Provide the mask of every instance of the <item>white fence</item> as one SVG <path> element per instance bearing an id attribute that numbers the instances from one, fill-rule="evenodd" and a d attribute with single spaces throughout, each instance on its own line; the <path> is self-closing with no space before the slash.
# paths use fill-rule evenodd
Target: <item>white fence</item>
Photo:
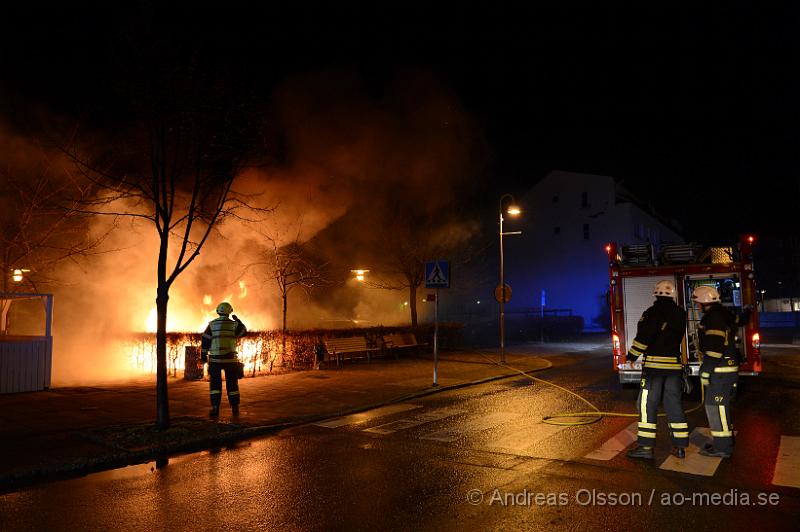
<path id="1" fill-rule="evenodd" d="M 43 308 L 46 315 L 44 336 L 29 336 L 0 334 L 0 393 L 8 393 L 38 391 L 49 388 L 51 380 L 52 358 L 52 328 L 53 296 L 49 294 L 18 294 L 0 293 L 0 300 L 5 314 L 14 300 L 39 298 L 43 300 Z"/>

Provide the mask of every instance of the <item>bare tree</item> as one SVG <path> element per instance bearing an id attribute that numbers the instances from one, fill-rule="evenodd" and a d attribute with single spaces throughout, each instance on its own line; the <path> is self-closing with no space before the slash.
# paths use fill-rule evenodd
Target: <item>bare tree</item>
<path id="1" fill-rule="evenodd" d="M 298 287 L 310 295 L 313 289 L 330 283 L 330 279 L 327 271 L 328 263 L 322 261 L 312 253 L 308 243 L 301 240 L 302 220 L 298 222 L 282 232 L 292 234 L 288 239 L 279 234 L 268 235 L 259 231 L 269 243 L 260 254 L 260 259 L 248 265 L 246 269 L 254 268 L 263 273 L 266 280 L 274 281 L 279 291 L 281 297 L 282 319 L 282 358 L 286 357 L 286 342 L 288 305 L 289 293 Z M 272 369 L 272 361 L 270 361 L 270 372 Z"/>
<path id="2" fill-rule="evenodd" d="M 384 230 L 378 233 L 378 238 L 374 245 L 377 252 L 377 266 L 371 279 L 365 281 L 366 285 L 372 288 L 391 290 L 408 290 L 411 327 L 416 328 L 418 324 L 417 307 L 417 293 L 425 279 L 425 262 L 434 260 L 448 258 L 454 259 L 460 245 L 467 241 L 470 235 L 468 224 L 447 220 L 436 220 L 433 216 L 418 214 L 414 216 L 406 212 L 398 214 L 388 222 Z M 469 252 L 463 249 L 458 252 L 460 260 Z"/>
<path id="3" fill-rule="evenodd" d="M 40 289 L 55 284 L 57 280 L 54 270 L 58 264 L 68 260 L 75 261 L 97 251 L 107 233 L 93 235 L 89 232 L 87 215 L 76 213 L 72 208 L 80 202 L 79 187 L 65 176 L 43 151 L 37 151 L 36 162 L 27 161 L 30 166 L 8 165 L 0 169 L 0 265 L 2 272 L 1 293 L 27 292 L 38 293 Z M 6 334 L 8 330 L 7 316 L 12 302 L 8 299 L 0 299 L 0 334 Z M 64 205 L 64 198 L 72 198 L 71 205 Z"/>
<path id="4" fill-rule="evenodd" d="M 235 179 L 243 168 L 254 138 L 253 109 L 247 96 L 236 83 L 229 83 L 211 68 L 198 66 L 194 56 L 187 64 L 179 58 L 164 58 L 159 55 L 170 48 L 152 44 L 151 54 L 141 61 L 142 71 L 127 97 L 130 106 L 125 134 L 120 136 L 98 156 L 97 149 L 66 149 L 87 182 L 92 197 L 83 202 L 78 212 L 137 219 L 152 224 L 158 238 L 156 290 L 157 328 L 156 336 L 157 398 L 156 424 L 161 430 L 170 426 L 167 386 L 167 316 L 170 287 L 199 255 L 215 228 L 227 217 L 242 216 L 241 209 L 248 208 L 248 199 L 233 189 Z"/>

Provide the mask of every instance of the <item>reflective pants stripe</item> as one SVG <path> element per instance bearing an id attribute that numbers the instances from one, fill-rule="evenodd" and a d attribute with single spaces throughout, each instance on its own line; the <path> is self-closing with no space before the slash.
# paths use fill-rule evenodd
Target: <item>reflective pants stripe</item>
<path id="1" fill-rule="evenodd" d="M 649 390 L 645 389 L 642 389 L 641 399 L 640 403 L 641 421 L 643 423 L 648 423 L 647 410 L 647 399 Z"/>
<path id="2" fill-rule="evenodd" d="M 220 394 L 223 392 L 220 390 L 211 390 L 210 393 L 211 395 Z"/>

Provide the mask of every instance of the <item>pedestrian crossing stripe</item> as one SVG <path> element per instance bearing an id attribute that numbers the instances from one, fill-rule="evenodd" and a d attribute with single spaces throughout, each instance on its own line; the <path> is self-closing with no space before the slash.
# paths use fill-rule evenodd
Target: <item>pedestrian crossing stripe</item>
<path id="1" fill-rule="evenodd" d="M 363 423 L 384 416 L 419 408 L 422 406 L 418 405 L 403 403 L 386 406 L 351 415 L 336 418 L 316 423 L 313 425 L 329 428 L 337 428 L 346 425 Z"/>
<path id="2" fill-rule="evenodd" d="M 710 457 L 699 454 L 704 445 L 712 441 L 709 427 L 700 427 L 694 429 L 689 437 L 689 444 L 686 450 L 686 454 L 685 458 L 681 459 L 671 455 L 658 467 L 663 470 L 668 470 L 700 476 L 713 476 L 721 462 L 723 458 L 717 457 Z"/>
<path id="3" fill-rule="evenodd" d="M 781 436 L 781 440 L 774 472 L 773 477 L 772 484 L 776 485 L 800 488 L 800 437 L 796 436 Z"/>
<path id="4" fill-rule="evenodd" d="M 599 448 L 587 454 L 584 458 L 596 460 L 601 460 L 605 461 L 610 460 L 637 440 L 637 422 L 633 422 L 624 429 L 608 440 Z"/>
<path id="5" fill-rule="evenodd" d="M 444 408 L 428 412 L 422 413 L 412 418 L 406 418 L 363 430 L 366 432 L 385 435 L 435 421 L 437 421 L 465 413 L 467 412 L 464 410 L 453 408 Z"/>
<path id="6" fill-rule="evenodd" d="M 432 433 L 421 437 L 422 439 L 446 442 L 456 441 L 469 433 L 483 431 L 495 427 L 520 416 L 520 414 L 503 412 L 494 412 L 464 422 L 454 427 Z"/>

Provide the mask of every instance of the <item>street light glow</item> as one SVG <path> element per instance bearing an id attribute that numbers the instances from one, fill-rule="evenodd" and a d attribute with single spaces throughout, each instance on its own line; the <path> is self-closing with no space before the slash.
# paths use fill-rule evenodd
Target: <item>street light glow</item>
<path id="1" fill-rule="evenodd" d="M 358 282 L 364 282 L 365 278 L 365 274 L 369 272 L 371 270 L 361 269 L 355 269 L 350 271 L 355 274 L 355 277 Z"/>
<path id="2" fill-rule="evenodd" d="M 12 275 L 12 280 L 17 283 L 21 283 L 23 281 L 24 277 L 24 273 L 30 272 L 30 270 L 28 269 L 14 269 Z"/>
<path id="3" fill-rule="evenodd" d="M 520 214 L 521 210 L 519 206 L 515 205 L 510 205 L 507 210 L 507 213 L 512 216 L 516 216 Z"/>

